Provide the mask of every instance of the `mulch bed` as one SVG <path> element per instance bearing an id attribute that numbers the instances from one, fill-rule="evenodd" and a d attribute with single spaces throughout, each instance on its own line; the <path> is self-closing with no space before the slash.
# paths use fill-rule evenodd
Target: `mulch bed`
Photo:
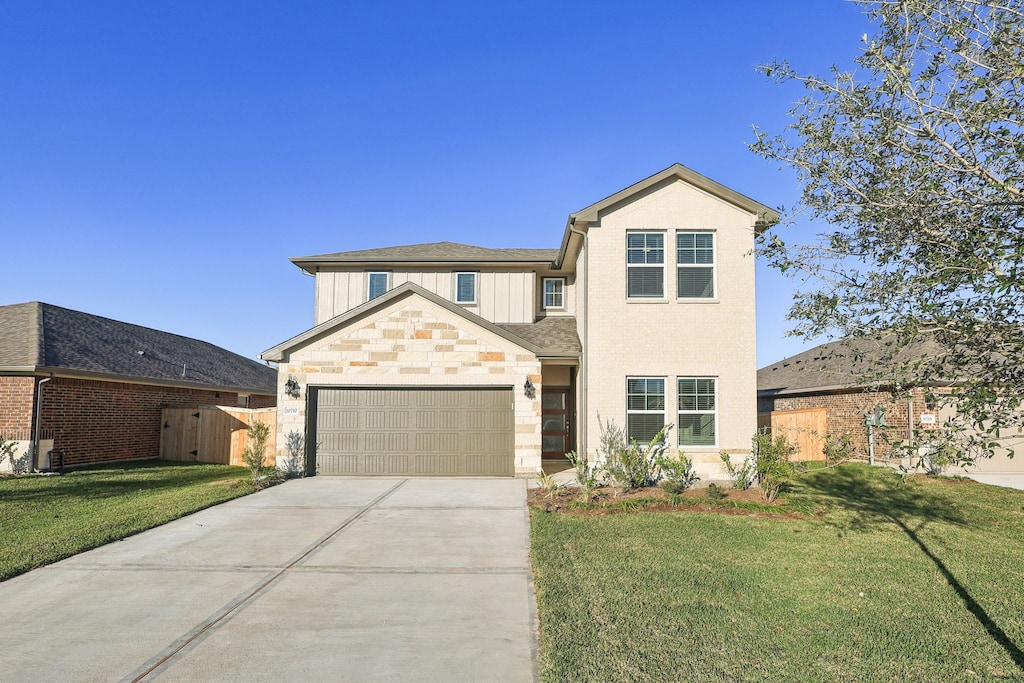
<path id="1" fill-rule="evenodd" d="M 786 510 L 784 496 L 771 503 L 764 503 L 758 490 L 718 489 L 726 495 L 718 500 L 708 497 L 706 488 L 687 489 L 682 495 L 686 502 L 673 503 L 672 496 L 658 486 L 621 492 L 611 487 L 603 487 L 595 490 L 589 501 L 583 501 L 581 490 L 575 487 L 564 487 L 550 493 L 540 488 L 528 489 L 527 500 L 529 505 L 542 511 L 585 516 L 601 516 L 634 512 L 663 512 L 696 511 L 733 515 L 796 519 L 806 519 L 805 515 Z M 755 504 L 763 509 L 755 511 L 735 504 Z"/>

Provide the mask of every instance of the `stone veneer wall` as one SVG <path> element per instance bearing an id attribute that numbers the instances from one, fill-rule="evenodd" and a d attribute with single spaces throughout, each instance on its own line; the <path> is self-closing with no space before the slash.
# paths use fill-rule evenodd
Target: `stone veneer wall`
<path id="1" fill-rule="evenodd" d="M 305 434 L 307 386 L 512 386 L 515 399 L 515 470 L 517 474 L 535 473 L 541 468 L 541 363 L 534 354 L 485 329 L 454 315 L 446 309 L 418 296 L 411 295 L 392 302 L 387 306 L 290 352 L 279 365 L 277 455 L 279 468 L 290 469 L 302 463 L 291 463 L 286 446 L 289 432 Z M 285 393 L 285 382 L 292 377 L 300 384 L 301 396 L 293 399 Z M 536 386 L 535 398 L 526 397 L 522 388 L 527 378 Z"/>

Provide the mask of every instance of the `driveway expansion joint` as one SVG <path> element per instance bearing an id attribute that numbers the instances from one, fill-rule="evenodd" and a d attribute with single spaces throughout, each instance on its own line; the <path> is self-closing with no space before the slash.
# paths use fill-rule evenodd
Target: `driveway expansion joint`
<path id="1" fill-rule="evenodd" d="M 361 517 L 407 483 L 408 480 L 402 480 L 371 501 L 330 532 L 295 556 L 290 562 L 242 597 L 230 603 L 226 608 L 219 611 L 172 643 L 166 650 L 144 664 L 142 668 L 125 677 L 122 682 L 138 683 L 149 678 L 154 674 L 159 675 L 159 670 L 178 654 L 201 641 L 213 630 L 227 622 L 230 618 L 282 577 L 292 568 L 314 554 L 336 536 Z"/>

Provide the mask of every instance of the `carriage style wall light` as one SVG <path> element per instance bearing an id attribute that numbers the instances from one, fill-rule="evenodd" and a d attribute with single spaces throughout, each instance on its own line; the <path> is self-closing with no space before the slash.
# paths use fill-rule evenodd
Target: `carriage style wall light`
<path id="1" fill-rule="evenodd" d="M 289 377 L 285 384 L 285 393 L 292 398 L 299 398 L 301 394 L 299 384 L 293 376 L 289 376 Z"/>
<path id="2" fill-rule="evenodd" d="M 528 376 L 525 382 L 523 387 L 525 396 L 531 399 L 535 398 L 535 388 Z"/>

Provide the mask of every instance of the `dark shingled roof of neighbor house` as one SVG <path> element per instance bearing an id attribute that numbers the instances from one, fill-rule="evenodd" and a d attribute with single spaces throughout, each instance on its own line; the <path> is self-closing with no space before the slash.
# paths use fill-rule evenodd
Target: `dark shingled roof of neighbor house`
<path id="1" fill-rule="evenodd" d="M 909 344 L 893 353 L 891 342 L 872 338 L 862 338 L 829 342 L 759 369 L 757 373 L 757 390 L 760 395 L 778 395 L 860 388 L 876 384 L 884 384 L 887 377 L 886 368 L 909 361 L 933 357 L 940 353 L 941 347 L 931 338 Z"/>
<path id="2" fill-rule="evenodd" d="M 0 306 L 0 371 L 16 372 L 61 371 L 85 376 L 110 377 L 188 386 L 201 385 L 219 389 L 268 394 L 276 394 L 276 369 L 203 341 L 40 302 Z"/>
<path id="3" fill-rule="evenodd" d="M 407 245 L 342 252 L 291 258 L 292 262 L 300 265 L 306 263 L 375 263 L 402 262 L 434 262 L 445 263 L 454 262 L 477 263 L 509 262 L 540 263 L 552 262 L 558 256 L 558 249 L 489 248 L 450 242 L 436 242 L 423 244 Z"/>

